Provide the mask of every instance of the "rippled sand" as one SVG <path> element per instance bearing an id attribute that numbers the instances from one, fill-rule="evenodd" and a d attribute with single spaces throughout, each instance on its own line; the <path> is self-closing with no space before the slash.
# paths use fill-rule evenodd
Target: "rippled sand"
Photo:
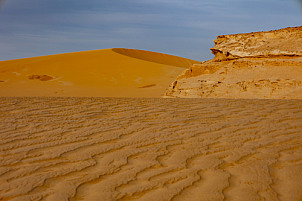
<path id="1" fill-rule="evenodd" d="M 283 200 L 293 201 L 302 199 L 302 100 L 269 100 L 159 99 L 109 98 L 0 98 L 0 200 L 102 200 L 157 200 L 191 201 L 198 200 Z"/>

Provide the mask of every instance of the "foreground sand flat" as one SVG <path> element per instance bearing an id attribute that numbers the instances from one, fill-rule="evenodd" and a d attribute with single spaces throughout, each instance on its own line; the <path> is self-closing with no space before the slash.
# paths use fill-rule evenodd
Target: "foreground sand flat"
<path id="1" fill-rule="evenodd" d="M 297 201 L 302 199 L 302 100 L 280 100 L 174 99 L 98 98 L 0 98 L 0 200 L 144 200 L 171 200 L 178 201 L 191 200 L 272 200 Z"/>

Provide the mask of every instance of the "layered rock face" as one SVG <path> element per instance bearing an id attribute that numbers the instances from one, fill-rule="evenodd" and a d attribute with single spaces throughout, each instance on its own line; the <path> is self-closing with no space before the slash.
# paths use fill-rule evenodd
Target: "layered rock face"
<path id="1" fill-rule="evenodd" d="M 191 66 L 190 69 L 185 70 L 170 86 L 164 97 L 212 98 L 249 98 L 286 99 L 302 99 L 302 27 L 295 27 L 293 28 L 287 28 L 274 31 L 218 36 L 215 41 L 215 47 L 211 49 L 215 57 L 215 59 Z"/>

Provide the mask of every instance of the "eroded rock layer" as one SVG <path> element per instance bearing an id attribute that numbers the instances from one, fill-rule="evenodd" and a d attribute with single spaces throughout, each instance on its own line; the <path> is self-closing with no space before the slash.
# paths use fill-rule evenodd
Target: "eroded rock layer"
<path id="1" fill-rule="evenodd" d="M 191 66 L 190 69 L 185 70 L 170 86 L 165 97 L 186 97 L 219 98 L 262 98 L 285 99 L 302 99 L 302 27 L 296 27 L 294 28 L 288 28 L 275 31 L 219 36 L 215 41 L 215 47 L 211 49 L 215 56 L 212 60 Z"/>
<path id="2" fill-rule="evenodd" d="M 278 30 L 262 32 L 257 32 L 244 34 L 224 35 L 218 36 L 216 41 L 214 39 L 215 47 L 211 49 L 214 54 L 221 53 L 226 56 L 231 58 L 233 57 L 237 58 L 248 57 L 254 57 L 277 56 L 284 55 L 293 56 L 302 55 L 302 27 L 295 27 L 293 28 L 287 28 Z"/>

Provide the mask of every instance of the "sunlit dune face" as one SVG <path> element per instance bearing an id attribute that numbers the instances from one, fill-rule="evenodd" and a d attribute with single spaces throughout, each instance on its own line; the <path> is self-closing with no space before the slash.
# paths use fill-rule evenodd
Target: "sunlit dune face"
<path id="1" fill-rule="evenodd" d="M 146 51 L 138 50 L 116 48 L 111 49 L 81 52 L 47 56 L 5 61 L 0 62 L 0 92 L 1 96 L 96 96 L 119 97 L 159 97 L 164 94 L 166 89 L 180 73 L 191 65 L 200 62 L 170 55 Z"/>

